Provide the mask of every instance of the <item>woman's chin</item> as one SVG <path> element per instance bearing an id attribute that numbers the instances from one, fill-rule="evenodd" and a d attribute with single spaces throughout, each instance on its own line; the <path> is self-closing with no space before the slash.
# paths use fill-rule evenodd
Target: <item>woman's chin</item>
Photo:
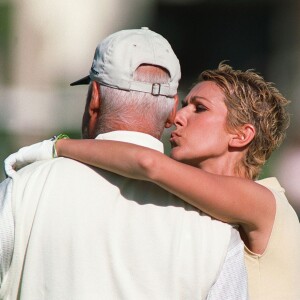
<path id="1" fill-rule="evenodd" d="M 177 148 L 179 147 L 173 147 L 170 152 L 170 157 L 174 159 L 175 160 L 180 161 L 184 158 L 182 158 L 180 153 L 180 149 Z"/>

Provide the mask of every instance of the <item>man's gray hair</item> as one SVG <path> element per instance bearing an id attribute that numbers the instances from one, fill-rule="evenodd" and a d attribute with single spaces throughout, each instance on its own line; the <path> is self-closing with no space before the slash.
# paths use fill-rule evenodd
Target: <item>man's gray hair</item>
<path id="1" fill-rule="evenodd" d="M 138 92 L 134 91 L 127 91 L 111 88 L 106 86 L 100 85 L 101 105 L 101 114 L 97 128 L 97 134 L 103 133 L 118 129 L 131 130 L 137 130 L 148 133 L 158 138 L 160 138 L 164 129 L 165 123 L 175 104 L 174 98 L 163 96 L 155 96 L 149 93 Z M 133 78 L 140 81 L 158 83 L 167 83 L 170 75 L 166 70 L 156 66 L 142 65 L 136 71 Z"/>

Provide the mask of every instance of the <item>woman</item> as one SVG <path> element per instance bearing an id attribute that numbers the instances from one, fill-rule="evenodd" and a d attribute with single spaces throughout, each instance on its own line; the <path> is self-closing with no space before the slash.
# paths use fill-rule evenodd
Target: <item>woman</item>
<path id="1" fill-rule="evenodd" d="M 245 72 L 234 70 L 229 65 L 221 64 L 217 70 L 204 71 L 200 76 L 200 80 L 189 93 L 183 103 L 183 108 L 178 111 L 175 121 L 176 128 L 172 134 L 170 140 L 172 145 L 171 158 L 153 150 L 130 144 L 111 141 L 62 139 L 57 141 L 55 146 L 58 156 L 68 157 L 133 178 L 151 181 L 171 192 L 210 215 L 225 222 L 239 224 L 240 233 L 245 245 L 245 257 L 248 271 L 250 299 L 300 299 L 300 289 L 297 285 L 300 272 L 300 260 L 298 252 L 300 245 L 300 232 L 298 218 L 286 199 L 283 190 L 275 178 L 256 181 L 262 166 L 283 140 L 289 119 L 285 108 L 288 102 L 271 83 L 265 82 L 262 77 L 252 71 Z"/>

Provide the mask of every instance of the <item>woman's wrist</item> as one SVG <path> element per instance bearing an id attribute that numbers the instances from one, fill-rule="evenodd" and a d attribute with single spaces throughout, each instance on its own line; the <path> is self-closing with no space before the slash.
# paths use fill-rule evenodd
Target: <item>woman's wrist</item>
<path id="1" fill-rule="evenodd" d="M 62 142 L 67 139 L 69 139 L 68 135 L 64 134 L 58 134 L 60 135 L 56 136 L 54 141 L 53 148 L 53 158 L 60 157 L 61 155 L 61 145 L 62 147 L 61 142 Z"/>

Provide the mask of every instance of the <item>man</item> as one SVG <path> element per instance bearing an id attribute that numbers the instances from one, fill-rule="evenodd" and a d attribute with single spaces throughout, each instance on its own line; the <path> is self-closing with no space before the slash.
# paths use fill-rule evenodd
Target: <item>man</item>
<path id="1" fill-rule="evenodd" d="M 0 202 L 6 215 L 1 221 L 0 228 L 7 228 L 1 240 L 3 250 L 1 272 L 2 281 L 0 298 L 13 299 L 107 299 L 247 299 L 246 274 L 243 257 L 243 246 L 236 230 L 229 225 L 212 219 L 196 209 L 151 183 L 129 179 L 64 158 L 34 163 L 24 168 L 2 183 L 0 187 Z M 82 125 L 83 137 L 124 141 L 163 151 L 163 146 L 159 140 L 165 127 L 172 126 L 177 104 L 177 89 L 180 76 L 180 66 L 177 58 L 168 42 L 161 36 L 145 28 L 137 30 L 124 30 L 111 35 L 98 45 L 89 76 L 72 84 L 89 84 L 87 99 Z M 20 150 L 25 156 L 26 149 Z"/>

